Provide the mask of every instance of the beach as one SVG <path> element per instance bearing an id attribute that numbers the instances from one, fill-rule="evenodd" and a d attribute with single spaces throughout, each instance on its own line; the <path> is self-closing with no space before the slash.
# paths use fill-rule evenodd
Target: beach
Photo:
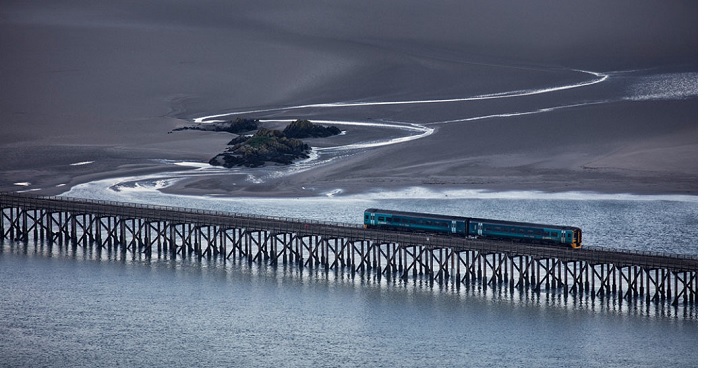
<path id="1" fill-rule="evenodd" d="M 336 190 L 349 194 L 417 186 L 442 189 L 463 188 L 497 191 L 517 190 L 696 195 L 698 191 L 697 4 L 648 1 L 609 5 L 604 2 L 539 4 L 529 1 L 502 3 L 464 1 L 448 6 L 432 2 L 372 2 L 365 4 L 217 1 L 206 3 L 187 1 L 136 3 L 67 1 L 59 2 L 4 2 L 0 9 L 0 43 L 2 134 L 0 138 L 0 190 L 57 195 L 77 184 L 100 179 L 193 169 L 168 162 L 206 163 L 225 148 L 233 134 L 171 130 L 194 124 L 199 117 L 228 113 L 271 121 L 300 119 L 391 124 L 416 124 L 433 130 L 421 138 L 349 152 L 312 168 L 258 181 L 247 180 L 234 169 L 213 176 L 191 175 L 162 190 L 178 194 L 242 196 L 309 196 Z M 399 133 L 371 125 L 343 125 L 343 136 L 309 141 L 313 147 L 366 143 Z"/>

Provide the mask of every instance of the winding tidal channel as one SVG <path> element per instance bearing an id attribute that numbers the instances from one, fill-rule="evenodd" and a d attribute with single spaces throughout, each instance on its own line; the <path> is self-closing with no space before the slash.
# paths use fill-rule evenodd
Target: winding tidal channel
<path id="1" fill-rule="evenodd" d="M 228 169 L 213 167 L 205 163 L 158 160 L 168 164 L 168 171 L 161 173 L 141 176 L 123 177 L 80 184 L 61 195 L 84 198 L 92 191 L 95 198 L 101 191 L 113 198 L 113 193 L 126 191 L 153 190 L 159 196 L 171 196 L 171 194 L 161 194 L 160 190 L 188 177 L 204 177 L 216 175 L 237 175 L 252 183 L 262 183 L 268 180 L 307 171 L 360 151 L 390 145 L 402 144 L 412 140 L 421 139 L 433 134 L 435 125 L 544 113 L 560 109 L 568 109 L 623 100 L 674 99 L 687 98 L 697 94 L 697 73 L 675 73 L 653 74 L 646 71 L 628 71 L 608 73 L 577 70 L 573 72 L 590 77 L 582 81 L 570 84 L 523 90 L 516 90 L 464 97 L 418 100 L 349 102 L 320 103 L 230 112 L 192 118 L 195 123 L 211 123 L 235 116 L 253 116 L 259 114 L 269 114 L 281 111 L 285 114 L 289 111 L 335 109 L 352 109 L 360 107 L 376 107 L 402 105 L 453 104 L 502 99 L 512 99 L 584 89 L 607 84 L 620 84 L 613 88 L 614 96 L 605 98 L 577 100 L 558 105 L 541 107 L 525 111 L 511 111 L 420 123 L 387 121 L 355 121 L 328 119 L 319 120 L 311 119 L 316 123 L 342 126 L 363 126 L 388 131 L 388 137 L 328 147 L 312 147 L 311 157 L 288 166 L 253 169 L 239 168 Z M 294 120 L 269 118 L 260 121 L 289 121 Z M 183 170 L 175 170 L 180 165 Z M 188 166 L 196 169 L 187 170 Z"/>

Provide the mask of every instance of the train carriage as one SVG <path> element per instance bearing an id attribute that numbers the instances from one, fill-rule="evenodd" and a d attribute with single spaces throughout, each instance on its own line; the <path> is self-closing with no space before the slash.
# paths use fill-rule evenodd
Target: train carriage
<path id="1" fill-rule="evenodd" d="M 573 248 L 581 248 L 582 234 L 581 229 L 576 227 L 539 224 L 485 219 L 468 219 L 469 235 L 488 238 L 516 240 L 549 244 L 558 244 L 567 245 Z"/>
<path id="2" fill-rule="evenodd" d="M 561 226 L 509 221 L 473 218 L 433 214 L 375 209 L 371 208 L 366 210 L 364 214 L 364 226 L 370 228 L 439 234 L 469 237 L 479 237 L 495 239 L 569 246 L 573 248 L 582 248 L 582 232 L 580 228 L 568 226 Z"/>
<path id="3" fill-rule="evenodd" d="M 467 219 L 463 217 L 429 214 L 423 214 L 408 212 L 374 209 L 366 209 L 364 216 L 364 223 L 366 227 L 372 227 L 384 229 L 436 233 L 463 236 L 467 236 Z"/>

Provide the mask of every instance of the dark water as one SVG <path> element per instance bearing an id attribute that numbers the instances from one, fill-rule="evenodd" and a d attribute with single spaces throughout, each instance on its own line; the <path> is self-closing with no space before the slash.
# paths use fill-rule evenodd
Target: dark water
<path id="1" fill-rule="evenodd" d="M 291 266 L 274 268 L 257 265 L 161 260 L 148 261 L 96 256 L 84 251 L 5 243 L 0 256 L 0 367 L 163 366 L 290 366 L 294 367 L 379 366 L 436 367 L 440 366 L 631 367 L 685 367 L 698 365 L 698 320 L 667 306 L 620 306 L 610 301 L 573 301 L 542 295 L 474 290 L 455 290 L 411 281 L 407 283 L 307 270 L 301 272 Z"/>

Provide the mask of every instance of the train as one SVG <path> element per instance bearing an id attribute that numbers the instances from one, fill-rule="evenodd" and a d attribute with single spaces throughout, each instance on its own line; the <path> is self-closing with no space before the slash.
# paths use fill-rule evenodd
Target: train
<path id="1" fill-rule="evenodd" d="M 577 249 L 582 247 L 582 231 L 579 227 L 550 225 L 531 223 L 466 217 L 434 214 L 409 212 L 369 208 L 364 211 L 364 227 L 368 228 L 449 235 L 470 238 L 484 238 L 500 240 L 518 241 L 563 246 Z"/>

